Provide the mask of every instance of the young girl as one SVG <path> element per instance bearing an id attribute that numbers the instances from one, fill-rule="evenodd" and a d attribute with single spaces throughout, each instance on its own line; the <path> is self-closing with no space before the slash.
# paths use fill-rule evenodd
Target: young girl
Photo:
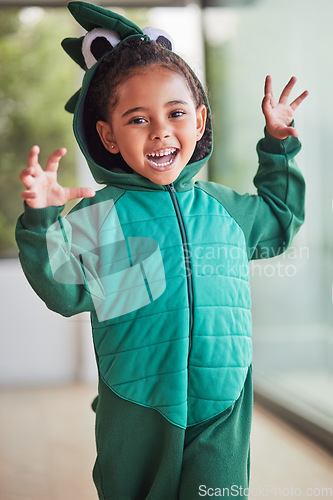
<path id="1" fill-rule="evenodd" d="M 306 96 L 306 91 L 288 106 L 288 99 L 295 82 L 293 77 L 283 91 L 278 103 L 273 98 L 271 77 L 267 77 L 262 109 L 266 120 L 265 136 L 258 144 L 259 168 L 254 180 L 258 196 L 240 195 L 226 187 L 207 182 L 194 182 L 193 178 L 210 157 L 212 145 L 210 112 L 205 92 L 191 69 L 174 53 L 166 34 L 144 32 L 124 18 L 104 9 L 80 2 L 71 2 L 70 8 L 74 16 L 89 31 L 84 39 L 65 41 L 64 48 L 87 70 L 81 91 L 70 100 L 66 108 L 74 111 L 74 132 L 95 179 L 106 186 L 95 194 L 90 188 L 64 188 L 57 183 L 57 169 L 66 149 L 59 149 L 51 155 L 44 171 L 38 163 L 38 146 L 33 147 L 20 178 L 24 186 L 25 211 L 17 223 L 17 238 L 22 266 L 30 283 L 49 308 L 67 316 L 90 310 L 99 376 L 99 394 L 95 401 L 97 457 L 93 475 L 100 499 L 192 500 L 206 495 L 247 497 L 249 481 L 249 444 L 252 408 L 251 348 L 251 326 L 248 260 L 273 255 L 285 250 L 304 220 L 304 181 L 293 159 L 301 146 L 292 124 L 294 112 Z M 84 198 L 65 219 L 60 214 L 66 201 L 78 197 Z"/>

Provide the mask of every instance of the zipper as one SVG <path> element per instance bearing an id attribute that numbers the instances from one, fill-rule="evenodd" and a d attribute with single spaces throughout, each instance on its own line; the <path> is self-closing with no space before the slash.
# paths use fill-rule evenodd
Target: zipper
<path id="1" fill-rule="evenodd" d="M 167 184 L 166 188 L 170 195 L 174 207 L 178 222 L 180 230 L 183 246 L 185 261 L 185 268 L 187 280 L 188 301 L 189 305 L 189 354 L 190 354 L 192 343 L 193 315 L 194 317 L 193 308 L 194 304 L 193 295 L 193 288 L 192 273 L 190 255 L 185 227 L 175 190 L 173 184 Z"/>

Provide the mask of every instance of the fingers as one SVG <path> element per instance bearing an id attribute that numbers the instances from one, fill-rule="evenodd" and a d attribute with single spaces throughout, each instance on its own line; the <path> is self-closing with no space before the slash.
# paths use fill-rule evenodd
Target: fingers
<path id="1" fill-rule="evenodd" d="M 273 107 L 277 104 L 276 103 L 273 92 L 272 83 L 272 77 L 269 75 L 268 75 L 265 80 L 265 86 L 264 88 L 265 98 L 268 94 L 270 97 L 271 104 Z"/>
<path id="2" fill-rule="evenodd" d="M 264 89 L 265 95 L 269 93 L 269 94 L 273 94 L 272 83 L 272 77 L 269 75 L 268 75 L 265 80 L 265 87 Z"/>
<path id="3" fill-rule="evenodd" d="M 81 198 L 87 198 L 95 196 L 95 191 L 91 188 L 64 188 L 65 192 L 65 196 L 67 201 L 74 199 Z"/>
<path id="4" fill-rule="evenodd" d="M 19 177 L 23 185 L 28 189 L 31 187 L 34 181 L 35 168 L 33 167 L 29 167 L 21 171 Z"/>
<path id="5" fill-rule="evenodd" d="M 283 90 L 280 97 L 279 103 L 283 104 L 288 105 L 288 99 L 297 81 L 297 78 L 293 76 L 289 81 Z M 275 107 L 276 104 L 274 99 L 272 85 L 272 77 L 268 75 L 265 81 L 265 97 L 270 94 L 272 107 Z M 294 111 L 298 107 L 309 94 L 309 91 L 304 91 L 301 95 L 294 100 L 290 105 Z"/>
<path id="6" fill-rule="evenodd" d="M 27 159 L 27 163 L 28 167 L 22 170 L 19 177 L 23 185 L 28 189 L 30 189 L 34 182 L 34 177 L 36 174 L 36 168 L 39 168 L 38 158 L 40 150 L 39 146 L 36 145 L 31 148 Z M 24 197 L 23 194 L 22 192 L 22 197 Z"/>
<path id="7" fill-rule="evenodd" d="M 304 100 L 309 94 L 309 92 L 308 91 L 304 91 L 301 95 L 294 100 L 290 105 L 291 108 L 295 111 L 297 108 Z"/>
<path id="8" fill-rule="evenodd" d="M 297 80 L 296 77 L 292 77 L 287 84 L 283 90 L 280 97 L 279 103 L 288 105 L 288 99 L 292 90 L 295 85 Z"/>
<path id="9" fill-rule="evenodd" d="M 65 148 L 61 148 L 52 153 L 47 162 L 46 166 L 45 171 L 51 172 L 55 172 L 58 170 L 60 159 L 67 153 L 67 149 Z"/>
<path id="10" fill-rule="evenodd" d="M 41 169 L 38 158 L 40 151 L 40 147 L 36 145 L 31 148 L 28 157 L 27 162 L 28 168 L 24 169 L 19 176 L 21 181 L 27 188 L 31 187 L 33 182 L 33 178 L 37 173 L 38 169 Z"/>
<path id="11" fill-rule="evenodd" d="M 21 172 L 20 179 L 22 180 L 21 176 L 33 176 L 38 174 L 38 172 L 42 170 L 39 164 L 39 156 L 40 150 L 39 146 L 35 145 L 31 149 L 27 159 L 28 168 Z M 51 172 L 56 172 L 59 166 L 60 159 L 64 156 L 67 152 L 66 148 L 60 148 L 51 154 L 47 162 L 45 170 Z"/>
<path id="12" fill-rule="evenodd" d="M 21 197 L 25 200 L 31 200 L 37 198 L 37 193 L 36 193 L 32 191 L 24 191 L 22 192 L 21 193 Z"/>
<path id="13" fill-rule="evenodd" d="M 272 108 L 272 103 L 271 101 L 272 97 L 270 93 L 266 93 L 264 97 L 262 103 L 262 109 L 265 116 L 266 116 L 271 112 Z"/>
<path id="14" fill-rule="evenodd" d="M 38 164 L 38 156 L 40 152 L 40 150 L 39 146 L 36 145 L 32 147 L 28 156 L 28 160 L 27 161 L 28 167 L 36 167 Z"/>
<path id="15" fill-rule="evenodd" d="M 35 181 L 35 174 L 36 166 L 30 166 L 25 169 L 20 173 L 19 177 L 22 183 L 26 189 L 25 191 L 21 192 L 21 197 L 25 200 L 29 200 L 35 198 L 36 198 L 36 193 L 34 191 L 30 191 L 33 186 Z M 28 163 L 33 163 L 35 160 L 34 156 L 35 154 L 34 153 L 30 153 L 28 161 Z M 38 152 L 37 154 L 37 163 L 38 161 Z M 31 154 L 31 159 L 30 157 Z"/>

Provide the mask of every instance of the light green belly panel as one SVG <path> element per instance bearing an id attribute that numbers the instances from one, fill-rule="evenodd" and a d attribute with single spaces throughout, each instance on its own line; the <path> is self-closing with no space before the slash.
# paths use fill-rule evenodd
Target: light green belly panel
<path id="1" fill-rule="evenodd" d="M 191 260 L 191 277 L 194 297 L 193 318 L 193 331 L 189 332 L 189 311 L 188 285 L 182 240 L 179 225 L 169 193 L 164 191 L 150 192 L 131 191 L 122 196 L 104 223 L 100 235 L 100 272 L 107 288 L 112 276 L 136 265 L 137 271 L 127 270 L 127 278 L 119 279 L 119 286 L 111 285 L 111 294 L 116 305 L 117 286 L 122 289 L 122 301 L 115 313 L 115 305 L 104 304 L 105 314 L 92 314 L 93 334 L 100 374 L 106 384 L 117 394 L 125 399 L 157 410 L 175 425 L 185 428 L 205 420 L 223 411 L 237 399 L 242 389 L 251 360 L 251 323 L 247 257 L 243 233 L 221 204 L 198 188 L 177 194 L 187 236 Z M 150 257 L 153 268 L 153 273 L 143 264 Z M 143 294 L 146 302 L 138 298 L 135 294 Z"/>

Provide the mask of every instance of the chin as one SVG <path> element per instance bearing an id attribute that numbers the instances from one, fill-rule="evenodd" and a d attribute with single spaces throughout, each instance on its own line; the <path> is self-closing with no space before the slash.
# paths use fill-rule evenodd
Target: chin
<path id="1" fill-rule="evenodd" d="M 154 176 L 150 180 L 156 184 L 161 185 L 166 185 L 171 184 L 177 180 L 182 170 L 182 168 L 180 171 L 168 172 L 167 173 Z"/>
<path id="2" fill-rule="evenodd" d="M 177 177 L 178 179 L 178 174 L 177 176 L 174 176 L 162 179 L 156 179 L 152 180 L 155 184 L 162 185 L 162 186 L 166 185 L 171 184 L 176 181 Z"/>

